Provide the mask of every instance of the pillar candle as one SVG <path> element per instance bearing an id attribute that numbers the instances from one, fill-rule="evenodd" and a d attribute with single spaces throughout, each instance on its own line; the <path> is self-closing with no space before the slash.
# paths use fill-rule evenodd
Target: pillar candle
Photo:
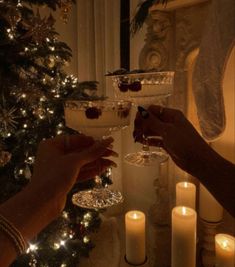
<path id="1" fill-rule="evenodd" d="M 196 191 L 196 187 L 193 183 L 185 182 L 181 182 L 176 184 L 176 206 L 184 206 L 189 207 L 193 209 L 195 209 Z"/>
<path id="2" fill-rule="evenodd" d="M 218 234 L 215 236 L 215 240 L 216 258 L 216 267 L 234 267 L 235 265 L 235 238 L 232 236 L 225 234 Z"/>
<path id="3" fill-rule="evenodd" d="M 223 208 L 218 202 L 206 188 L 201 184 L 200 183 L 199 202 L 199 214 L 202 219 L 209 222 L 218 222 L 222 220 L 223 216 Z"/>
<path id="4" fill-rule="evenodd" d="M 136 265 L 144 263 L 146 257 L 145 248 L 145 214 L 140 211 L 134 210 L 126 213 L 125 216 L 126 238 L 126 259 L 130 264 L 134 264 Z"/>
<path id="5" fill-rule="evenodd" d="M 178 206 L 172 209 L 172 243 L 171 245 L 172 249 L 171 256 L 171 267 L 196 267 L 196 225 L 197 215 L 194 209 L 187 207 L 182 206 Z"/>

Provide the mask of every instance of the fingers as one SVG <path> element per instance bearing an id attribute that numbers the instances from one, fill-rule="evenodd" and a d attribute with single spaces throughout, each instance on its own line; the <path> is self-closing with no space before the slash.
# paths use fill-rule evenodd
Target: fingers
<path id="1" fill-rule="evenodd" d="M 79 149 L 83 149 L 93 144 L 94 143 L 94 139 L 92 137 L 81 134 L 75 134 L 73 135 L 61 135 L 54 138 L 45 140 L 42 142 L 43 146 L 49 146 L 60 150 L 65 152 L 66 153 L 70 152 L 79 148 Z"/>
<path id="2" fill-rule="evenodd" d="M 136 117 L 134 123 L 135 131 L 134 129 L 133 135 L 135 139 L 135 141 L 139 141 L 138 140 L 143 134 L 149 136 L 154 136 L 158 135 L 162 136 L 165 131 L 165 123 L 163 122 L 149 110 L 148 111 L 148 116 L 144 118 L 141 116 L 139 112 L 137 112 Z"/>
<path id="3" fill-rule="evenodd" d="M 74 164 L 76 164 L 81 167 L 86 164 L 90 162 L 92 162 L 102 157 L 109 155 L 116 156 L 117 154 L 113 151 L 108 148 L 110 147 L 113 140 L 111 137 L 101 141 L 95 141 L 94 144 L 81 151 L 81 149 L 78 149 L 75 151 L 66 155 L 65 156 L 66 160 L 69 160 L 70 162 L 74 162 Z"/>
<path id="4" fill-rule="evenodd" d="M 180 110 L 169 108 L 164 107 L 156 105 L 151 105 L 150 107 L 149 105 L 148 111 L 154 115 L 160 120 L 167 123 L 173 123 L 181 117 L 183 116 L 183 114 Z"/>
<path id="5" fill-rule="evenodd" d="M 107 168 L 113 167 L 117 167 L 116 163 L 108 159 L 104 159 L 102 158 L 90 163 L 89 163 L 85 165 L 81 168 L 77 179 L 78 181 L 82 181 L 93 178 L 97 175 L 99 175 L 105 172 Z"/>
<path id="6" fill-rule="evenodd" d="M 88 136 L 81 134 L 77 134 L 73 135 L 66 135 L 65 138 L 65 148 L 66 152 L 69 152 L 78 149 L 83 149 L 90 146 L 94 144 L 95 140 L 90 136 Z"/>

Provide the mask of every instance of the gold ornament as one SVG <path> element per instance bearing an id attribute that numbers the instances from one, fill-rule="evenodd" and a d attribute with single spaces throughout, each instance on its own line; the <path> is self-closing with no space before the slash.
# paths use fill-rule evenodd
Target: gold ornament
<path id="1" fill-rule="evenodd" d="M 15 113 L 17 109 L 13 107 L 8 109 L 6 107 L 2 106 L 0 106 L 0 134 L 2 134 L 4 136 L 8 135 L 9 132 L 13 132 L 15 130 L 17 123 L 17 121 L 15 120 L 18 116 L 15 115 Z"/>
<path id="2" fill-rule="evenodd" d="M 22 37 L 23 39 L 30 38 L 30 37 L 36 42 L 40 45 L 48 39 L 53 39 L 54 35 L 54 27 L 55 19 L 54 19 L 51 14 L 47 19 L 47 17 L 41 18 L 41 16 L 39 12 L 39 10 L 37 10 L 37 14 L 32 18 L 30 22 L 26 21 L 23 21 L 23 23 L 24 27 L 28 30 L 26 34 Z"/>
<path id="3" fill-rule="evenodd" d="M 0 167 L 4 167 L 10 160 L 11 158 L 11 154 L 9 152 L 5 151 L 0 151 Z"/>
<path id="4" fill-rule="evenodd" d="M 67 23 L 68 21 L 69 13 L 71 9 L 72 5 L 72 1 L 70 0 L 61 0 L 60 3 L 61 12 L 61 16 L 60 16 L 64 23 Z"/>

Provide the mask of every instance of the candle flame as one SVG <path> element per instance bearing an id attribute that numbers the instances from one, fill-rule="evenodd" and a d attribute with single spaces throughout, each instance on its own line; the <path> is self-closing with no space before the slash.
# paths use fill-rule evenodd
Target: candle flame
<path id="1" fill-rule="evenodd" d="M 182 211 L 183 215 L 186 215 L 186 207 L 182 207 Z"/>
<path id="2" fill-rule="evenodd" d="M 188 183 L 186 182 L 184 182 L 184 187 L 188 188 L 186 187 L 188 187 Z"/>
<path id="3" fill-rule="evenodd" d="M 224 240 L 222 243 L 223 248 L 227 248 L 228 246 L 228 240 Z"/>
<path id="4" fill-rule="evenodd" d="M 136 213 L 134 213 L 133 216 L 134 219 L 137 219 L 138 218 L 138 214 Z"/>

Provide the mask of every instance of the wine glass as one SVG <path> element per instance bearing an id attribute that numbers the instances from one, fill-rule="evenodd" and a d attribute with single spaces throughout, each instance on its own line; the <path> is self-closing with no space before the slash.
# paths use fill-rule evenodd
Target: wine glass
<path id="1" fill-rule="evenodd" d="M 67 100 L 64 109 L 66 126 L 82 133 L 86 135 L 94 137 L 96 139 L 101 139 L 107 137 L 113 132 L 127 127 L 130 123 L 131 102 L 122 100 L 101 100 L 89 101 Z M 96 186 L 90 190 L 84 190 L 74 194 L 71 200 L 74 204 L 83 208 L 98 209 L 102 209 L 121 203 L 123 200 L 122 194 L 118 191 L 114 191 L 101 186 L 101 178 L 97 175 L 95 178 Z"/>
<path id="2" fill-rule="evenodd" d="M 112 75 L 113 84 L 115 91 L 115 97 L 119 99 L 126 99 L 131 101 L 135 106 L 139 106 L 139 110 L 146 112 L 147 107 L 152 104 L 157 104 L 163 106 L 165 106 L 168 100 L 168 97 L 172 94 L 173 90 L 174 72 L 169 71 L 167 72 L 153 72 L 133 73 L 117 75 Z M 158 162 L 160 163 L 166 161 L 168 158 L 168 154 L 159 146 L 157 146 L 155 151 L 150 151 L 148 142 L 149 138 L 155 138 L 161 141 L 161 137 L 157 137 L 143 136 L 144 141 L 141 151 L 134 153 L 129 153 L 124 157 L 126 162 L 132 165 L 140 167 L 145 166 L 151 166 Z"/>

